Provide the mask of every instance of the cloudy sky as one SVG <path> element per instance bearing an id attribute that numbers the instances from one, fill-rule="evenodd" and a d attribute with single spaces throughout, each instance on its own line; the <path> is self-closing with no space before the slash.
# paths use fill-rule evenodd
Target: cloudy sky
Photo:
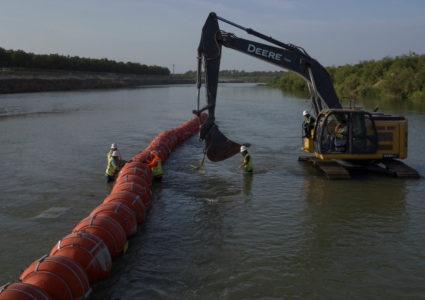
<path id="1" fill-rule="evenodd" d="M 283 42 L 299 45 L 325 66 L 357 63 L 362 60 L 379 59 L 383 57 L 407 54 L 411 51 L 421 54 L 425 54 L 425 0 L 243 0 L 57 0 L 0 0 L 0 47 L 7 49 L 21 49 L 25 51 L 42 54 L 58 53 L 66 55 L 130 61 L 173 68 L 177 74 L 196 69 L 196 49 L 199 42 L 201 28 L 209 12 L 214 11 L 220 16 L 246 27 L 250 27 Z M 222 69 L 255 70 L 279 70 L 276 67 L 229 49 L 224 49 L 222 59 Z M 246 33 L 223 23 L 222 29 L 246 38 Z M 249 39 L 257 40 L 252 35 Z"/>

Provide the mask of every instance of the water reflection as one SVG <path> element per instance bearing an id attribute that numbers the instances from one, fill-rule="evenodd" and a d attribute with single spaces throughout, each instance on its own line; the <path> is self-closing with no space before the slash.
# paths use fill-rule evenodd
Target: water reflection
<path id="1" fill-rule="evenodd" d="M 151 202 L 161 202 L 163 189 L 162 182 L 163 181 L 153 180 L 152 182 L 150 194 L 151 198 Z"/>
<path id="2" fill-rule="evenodd" d="M 312 283 L 307 287 L 312 292 L 317 292 L 323 296 L 328 295 L 337 298 L 344 298 L 344 294 L 353 290 L 362 284 L 365 277 L 372 277 L 376 275 L 374 270 L 378 269 L 382 271 L 396 267 L 391 265 L 391 257 L 398 257 L 397 244 L 401 236 L 407 229 L 405 182 L 401 180 L 373 178 L 373 180 L 359 179 L 348 181 L 332 181 L 317 177 L 305 176 L 304 183 L 305 207 L 301 215 L 303 219 L 301 227 L 300 247 L 294 259 L 293 267 L 302 269 L 306 280 Z M 327 282 L 332 282 L 332 288 L 328 287 Z M 357 292 L 364 295 L 365 291 Z"/>
<path id="3" fill-rule="evenodd" d="M 401 217 L 405 211 L 405 201 L 406 193 L 404 180 L 368 175 L 368 177 L 358 178 L 351 180 L 338 181 L 315 177 L 305 176 L 304 183 L 305 201 L 309 209 L 317 211 L 336 211 L 344 214 L 344 217 L 355 216 L 359 216 L 363 213 L 367 214 L 388 215 Z"/>
<path id="4" fill-rule="evenodd" d="M 247 172 L 243 173 L 243 178 L 242 191 L 243 195 L 247 195 L 245 196 L 251 195 L 252 184 L 254 175 L 253 173 L 245 173 Z"/>

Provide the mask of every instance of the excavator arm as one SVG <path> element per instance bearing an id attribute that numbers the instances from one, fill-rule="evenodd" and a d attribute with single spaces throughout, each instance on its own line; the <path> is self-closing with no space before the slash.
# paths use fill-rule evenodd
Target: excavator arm
<path id="1" fill-rule="evenodd" d="M 337 97 L 328 73 L 322 65 L 308 55 L 304 49 L 290 44 L 286 44 L 248 28 L 243 27 L 218 16 L 214 13 L 210 13 L 204 25 L 198 50 L 198 74 L 197 78 L 198 96 L 198 109 L 193 112 L 199 115 L 203 110 L 208 110 L 208 119 L 201 125 L 200 138 L 206 140 L 205 152 L 210 161 L 218 161 L 223 160 L 239 152 L 239 144 L 228 139 L 219 131 L 215 121 L 215 109 L 217 94 L 218 79 L 222 46 L 233 49 L 294 72 L 305 80 L 309 89 L 315 114 L 316 116 L 322 110 L 328 108 L 338 108 L 342 107 Z M 275 45 L 273 46 L 240 38 L 231 33 L 221 31 L 218 24 L 218 19 L 245 31 L 249 34 L 253 35 Z M 201 86 L 202 62 L 204 63 L 207 105 L 200 110 L 199 106 L 199 90 Z"/>

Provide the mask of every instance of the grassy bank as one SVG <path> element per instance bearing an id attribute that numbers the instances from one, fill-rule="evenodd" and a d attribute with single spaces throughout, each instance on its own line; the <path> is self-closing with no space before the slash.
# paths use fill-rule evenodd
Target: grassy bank
<path id="1" fill-rule="evenodd" d="M 102 73 L 74 71 L 47 70 L 20 68 L 16 69 L 2 68 L 0 71 L 0 94 L 51 91 L 75 90 L 86 89 L 100 89 L 121 88 L 134 87 L 148 85 L 176 84 L 193 83 L 193 81 L 188 79 L 179 78 L 169 75 L 143 75 L 131 74 L 109 73 Z"/>
<path id="2" fill-rule="evenodd" d="M 106 58 L 99 59 L 56 54 L 36 54 L 19 50 L 7 50 L 0 47 L 0 93 L 14 93 L 47 91 L 91 89 L 121 88 L 148 85 L 190 83 L 194 80 L 172 77 L 168 68 L 157 66 L 150 66 L 143 64 L 131 62 L 126 62 L 110 60 Z"/>
<path id="3" fill-rule="evenodd" d="M 254 71 L 250 72 L 235 70 L 221 70 L 219 73 L 219 82 L 241 82 L 264 83 L 269 83 L 277 80 L 286 72 L 280 71 Z M 196 80 L 197 75 L 197 71 L 187 71 L 187 72 L 177 75 L 181 78 L 185 78 L 189 79 Z M 204 79 L 204 73 L 203 76 Z"/>

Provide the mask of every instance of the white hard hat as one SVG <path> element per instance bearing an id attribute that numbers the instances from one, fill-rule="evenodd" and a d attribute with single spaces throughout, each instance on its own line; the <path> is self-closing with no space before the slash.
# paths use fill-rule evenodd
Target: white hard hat
<path id="1" fill-rule="evenodd" d="M 303 112 L 303 116 L 309 115 L 309 112 L 305 110 Z"/>
<path id="2" fill-rule="evenodd" d="M 249 149 L 245 146 L 241 146 L 240 148 L 240 152 L 243 152 L 248 150 Z"/>
<path id="3" fill-rule="evenodd" d="M 114 157 L 119 157 L 120 155 L 118 151 L 113 151 L 111 156 Z"/>
<path id="4" fill-rule="evenodd" d="M 117 144 L 116 143 L 112 143 L 111 145 L 111 149 L 118 148 Z"/>

